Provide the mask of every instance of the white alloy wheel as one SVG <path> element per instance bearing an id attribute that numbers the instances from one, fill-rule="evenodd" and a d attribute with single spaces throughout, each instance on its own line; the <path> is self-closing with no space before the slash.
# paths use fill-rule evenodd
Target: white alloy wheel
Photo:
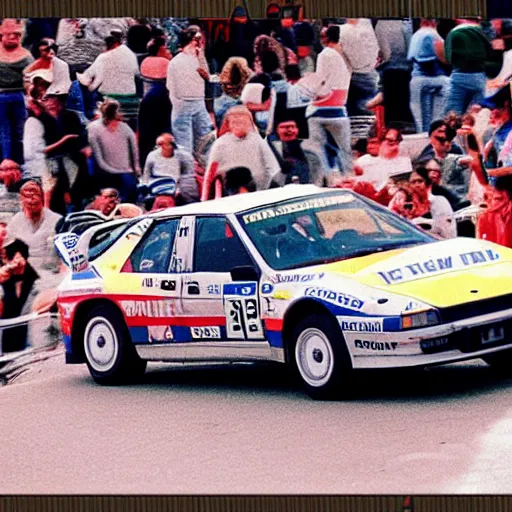
<path id="1" fill-rule="evenodd" d="M 87 359 L 91 367 L 95 370 L 102 373 L 107 372 L 112 369 L 118 359 L 119 347 L 119 341 L 116 331 L 110 322 L 105 317 L 94 317 L 87 324 L 84 335 L 84 348 Z"/>
<path id="2" fill-rule="evenodd" d="M 332 375 L 334 367 L 334 353 L 330 342 L 325 333 L 316 328 L 307 328 L 299 334 L 295 348 L 295 356 L 297 367 L 304 381 L 309 385 L 313 387 L 321 387 L 328 383 Z"/>

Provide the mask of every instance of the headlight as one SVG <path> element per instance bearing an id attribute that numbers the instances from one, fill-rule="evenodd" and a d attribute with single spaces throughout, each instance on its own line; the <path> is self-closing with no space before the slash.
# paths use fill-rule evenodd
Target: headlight
<path id="1" fill-rule="evenodd" d="M 440 318 L 438 312 L 432 309 L 418 312 L 406 313 L 402 314 L 402 330 L 414 329 L 436 325 L 440 323 Z"/>

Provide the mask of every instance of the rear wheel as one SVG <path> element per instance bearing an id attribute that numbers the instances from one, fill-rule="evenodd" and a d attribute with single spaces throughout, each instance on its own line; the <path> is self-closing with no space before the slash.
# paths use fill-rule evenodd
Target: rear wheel
<path id="1" fill-rule="evenodd" d="M 327 314 L 323 313 L 309 316 L 300 321 L 294 329 L 293 336 L 294 341 L 290 355 L 290 359 L 294 362 L 298 374 L 306 391 L 311 398 L 320 400 L 341 399 L 347 399 L 352 397 L 354 392 L 353 378 L 354 374 L 349 354 L 341 331 L 335 320 Z"/>
<path id="2" fill-rule="evenodd" d="M 95 382 L 104 385 L 115 385 L 127 383 L 138 379 L 144 374 L 147 363 L 139 357 L 131 340 L 129 332 L 121 315 L 113 306 L 102 305 L 94 308 L 87 313 L 83 338 L 85 356 L 88 368 Z"/>

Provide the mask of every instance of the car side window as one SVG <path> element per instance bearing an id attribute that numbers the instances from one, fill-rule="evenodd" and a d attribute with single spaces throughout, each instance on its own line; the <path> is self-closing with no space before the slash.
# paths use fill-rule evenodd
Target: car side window
<path id="1" fill-rule="evenodd" d="M 194 272 L 210 272 L 227 273 L 234 267 L 254 264 L 245 247 L 237 235 L 224 217 L 201 217 L 196 219 L 194 259 Z"/>
<path id="2" fill-rule="evenodd" d="M 130 259 L 131 265 L 134 273 L 169 273 L 169 266 L 176 234 L 179 223 L 179 219 L 172 219 L 157 223 L 153 227 L 136 248 Z"/>

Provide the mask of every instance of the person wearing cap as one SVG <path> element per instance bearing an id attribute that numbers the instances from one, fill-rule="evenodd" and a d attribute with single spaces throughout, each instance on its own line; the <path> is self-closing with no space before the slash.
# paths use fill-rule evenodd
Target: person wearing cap
<path id="1" fill-rule="evenodd" d="M 20 187 L 20 195 L 21 211 L 14 215 L 7 225 L 8 238 L 17 238 L 27 244 L 30 252 L 31 262 L 34 268 L 38 271 L 43 270 L 45 261 L 49 254 L 53 252 L 53 247 L 52 240 L 55 233 L 55 229 L 57 222 L 61 219 L 61 215 L 54 212 L 44 206 L 44 195 L 42 185 L 37 181 L 29 180 Z"/>
<path id="2" fill-rule="evenodd" d="M 487 168 L 496 168 L 501 164 L 499 159 L 508 137 L 512 130 L 511 89 L 509 84 L 500 89 L 492 96 L 487 98 L 481 102 L 482 107 L 491 109 L 491 115 L 495 128 L 494 132 L 491 139 L 486 145 L 484 149 L 484 160 Z"/>
<path id="3" fill-rule="evenodd" d="M 317 93 L 317 99 L 306 109 L 306 115 L 308 119 L 309 137 L 312 144 L 321 157 L 325 168 L 330 169 L 326 154 L 327 132 L 332 136 L 337 146 L 337 154 L 341 169 L 331 168 L 330 184 L 334 186 L 339 180 L 341 174 L 349 173 L 352 169 L 351 133 L 350 122 L 345 105 L 346 104 L 351 77 L 351 72 L 342 53 L 341 47 L 339 43 L 340 37 L 340 26 L 328 26 L 326 33 L 326 46 L 318 57 L 316 74 L 321 82 L 321 86 Z"/>
<path id="4" fill-rule="evenodd" d="M 198 147 L 201 139 L 213 130 L 212 120 L 207 110 L 205 100 L 205 81 L 209 80 L 209 70 L 204 55 L 203 41 L 204 37 L 198 26 L 192 26 L 181 32 L 181 39 L 182 51 L 169 62 L 166 83 L 172 105 L 172 129 L 177 145 L 182 147 L 191 153 Z"/>
<path id="5" fill-rule="evenodd" d="M 27 86 L 33 83 L 34 78 L 39 76 L 51 84 L 47 91 L 48 94 L 56 94 L 67 95 L 71 86 L 70 72 L 68 64 L 56 56 L 58 49 L 53 39 L 45 38 L 38 43 L 38 51 L 39 55 L 37 59 L 24 69 L 24 79 Z"/>
<path id="6" fill-rule="evenodd" d="M 460 115 L 464 114 L 472 103 L 478 103 L 483 100 L 486 86 L 486 65 L 492 50 L 490 43 L 477 20 L 469 19 L 458 19 L 458 25 L 448 33 L 444 47 L 444 57 L 447 63 L 452 66 L 452 72 L 450 76 L 450 92 L 446 107 L 446 112 L 453 111 Z"/>
<path id="7" fill-rule="evenodd" d="M 22 47 L 21 43 L 24 33 L 24 21 L 4 17 L 0 26 L 0 35 L 1 39 L 0 48 L 0 148 L 1 152 L 0 161 L 10 159 L 20 164 L 23 163 L 23 127 L 27 114 L 24 97 L 23 71 L 34 59 L 31 53 Z"/>
<path id="8" fill-rule="evenodd" d="M 376 69 L 379 53 L 379 45 L 370 19 L 359 18 L 361 19 L 348 19 L 344 25 L 340 25 L 340 44 L 344 54 L 350 64 L 352 72 L 347 102 L 347 109 L 349 117 L 373 115 L 366 107 L 366 103 L 378 93 L 378 86 L 379 76 Z"/>
<path id="9" fill-rule="evenodd" d="M 408 58 L 413 64 L 413 69 L 410 82 L 411 102 L 410 106 L 416 125 L 417 133 L 427 132 L 432 121 L 439 119 L 444 115 L 450 88 L 450 80 L 442 68 L 435 49 L 444 43 L 437 31 L 437 21 L 432 19 L 421 19 L 419 30 L 413 34 L 409 47 Z"/>

